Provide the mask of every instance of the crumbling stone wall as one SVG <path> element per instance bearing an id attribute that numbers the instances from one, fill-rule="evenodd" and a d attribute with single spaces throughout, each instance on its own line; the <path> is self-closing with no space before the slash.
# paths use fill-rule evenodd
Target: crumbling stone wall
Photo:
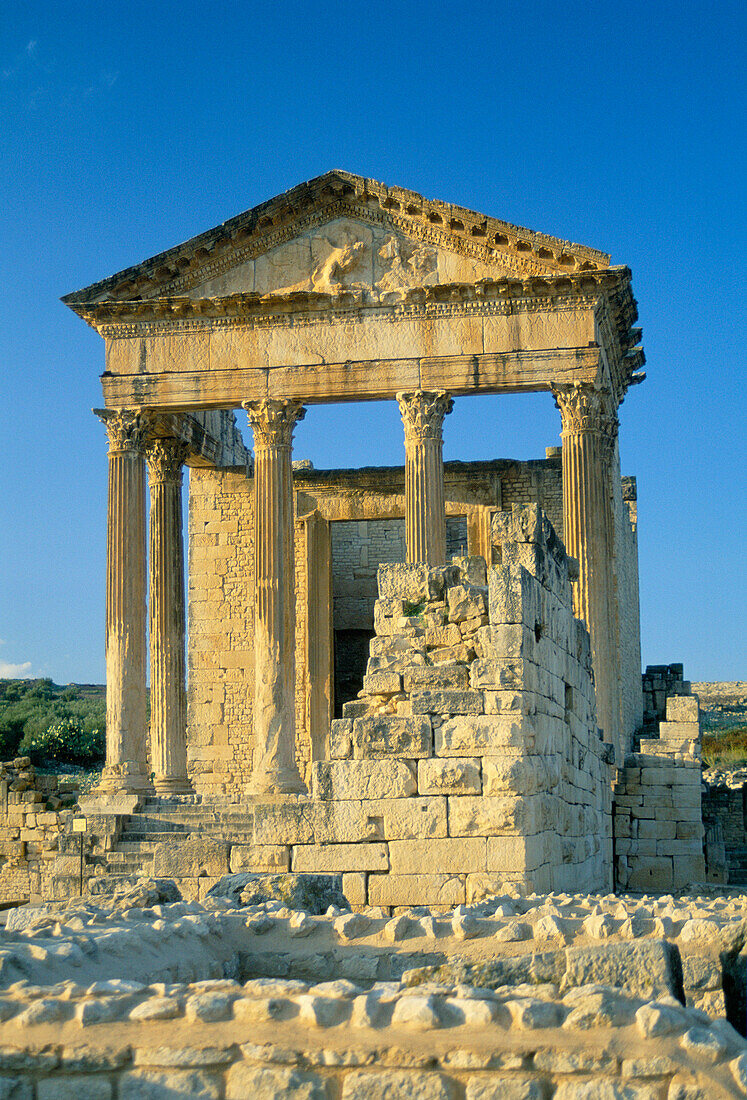
<path id="1" fill-rule="evenodd" d="M 50 884 L 54 862 L 57 858 L 60 837 L 68 827 L 74 815 L 70 805 L 78 785 L 54 775 L 39 775 L 27 756 L 0 764 L 0 900 L 19 902 L 52 895 Z"/>

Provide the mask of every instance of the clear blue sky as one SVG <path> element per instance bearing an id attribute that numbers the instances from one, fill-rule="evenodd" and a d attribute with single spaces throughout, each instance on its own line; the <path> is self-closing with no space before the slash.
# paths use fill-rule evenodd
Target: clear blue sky
<path id="1" fill-rule="evenodd" d="M 745 7 L 743 2 L 515 3 L 245 3 L 139 0 L 119 4 L 48 2 L 4 4 L 0 24 L 0 203 L 3 293 L 0 302 L 0 675 L 47 675 L 59 682 L 103 679 L 106 452 L 104 429 L 89 410 L 101 403 L 102 340 L 60 303 L 58 297 L 147 257 L 334 166 L 608 251 L 632 268 L 647 356 L 648 382 L 630 392 L 621 410 L 622 472 L 638 475 L 643 663 L 682 660 L 691 679 L 745 679 L 745 334 L 742 318 L 745 289 Z M 460 400 L 446 424 L 446 458 L 538 457 L 558 442 L 559 416 L 548 396 Z M 357 420 L 351 408 L 311 409 L 297 432 L 296 454 L 323 466 L 402 462 L 401 425 L 392 406 L 366 406 Z"/>

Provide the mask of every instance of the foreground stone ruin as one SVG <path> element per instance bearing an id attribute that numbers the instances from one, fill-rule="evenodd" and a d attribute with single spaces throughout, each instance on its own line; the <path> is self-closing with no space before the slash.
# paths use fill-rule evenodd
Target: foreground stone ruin
<path id="1" fill-rule="evenodd" d="M 296 1096 L 321 1100 L 398 1097 L 481 1100 L 500 1096 L 530 1100 L 664 1100 L 729 1097 L 747 1092 L 747 1041 L 722 1017 L 743 1015 L 747 900 L 742 895 L 644 898 L 563 894 L 523 897 L 510 893 L 444 912 L 415 908 L 391 917 L 375 907 L 356 914 L 334 906 L 316 916 L 332 895 L 340 899 L 340 877 L 288 876 L 288 901 L 305 900 L 311 913 L 273 900 L 246 905 L 274 888 L 262 876 L 228 875 L 203 903 L 178 901 L 171 882 L 144 880 L 118 891 L 53 906 L 11 911 L 0 951 L 0 1085 L 9 1097 L 63 1098 L 239 1098 Z"/>

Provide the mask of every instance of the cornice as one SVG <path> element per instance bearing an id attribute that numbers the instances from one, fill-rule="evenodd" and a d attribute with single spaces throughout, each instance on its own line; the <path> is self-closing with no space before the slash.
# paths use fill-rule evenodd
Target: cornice
<path id="1" fill-rule="evenodd" d="M 465 312 L 508 313 L 523 309 L 554 309 L 595 304 L 602 296 L 613 302 L 614 330 L 619 337 L 631 312 L 626 300 L 630 295 L 630 273 L 628 268 L 611 268 L 604 271 L 519 279 L 507 278 L 409 288 L 383 294 L 358 290 L 332 294 L 308 291 L 279 294 L 240 293 L 218 298 L 169 297 L 141 300 L 89 302 L 73 305 L 74 311 L 104 336 L 134 335 L 133 324 L 142 332 L 142 325 L 194 330 L 230 324 L 259 326 L 341 322 L 376 317 L 400 320 L 421 316 L 446 316 Z"/>
<path id="2" fill-rule="evenodd" d="M 605 269 L 611 258 L 601 251 L 480 214 L 466 208 L 436 200 L 428 200 L 416 192 L 335 169 L 275 197 L 186 242 L 62 298 L 69 306 L 104 298 L 132 300 L 166 295 L 185 290 L 277 245 L 306 228 L 346 215 L 374 223 L 386 222 L 414 237 L 477 258 L 487 263 L 500 263 L 520 275 Z"/>

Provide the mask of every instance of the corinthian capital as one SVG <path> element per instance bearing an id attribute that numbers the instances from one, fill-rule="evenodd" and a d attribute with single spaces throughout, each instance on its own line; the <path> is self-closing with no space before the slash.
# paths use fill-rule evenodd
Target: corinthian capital
<path id="1" fill-rule="evenodd" d="M 255 449 L 284 447 L 290 448 L 296 423 L 304 418 L 306 410 L 299 402 L 291 400 L 263 399 L 258 401 L 244 402 L 243 407 L 247 413 L 254 435 Z"/>
<path id="2" fill-rule="evenodd" d="M 142 452 L 147 427 L 145 419 L 139 410 L 127 409 L 118 410 L 100 409 L 94 411 L 104 424 L 107 430 L 109 445 L 109 453 Z"/>
<path id="3" fill-rule="evenodd" d="M 574 382 L 552 384 L 552 390 L 556 405 L 561 413 L 563 434 L 582 432 L 595 432 L 607 438 L 612 442 L 616 439 L 619 426 L 617 411 L 617 402 L 609 389 L 596 383 Z"/>
<path id="4" fill-rule="evenodd" d="M 183 464 L 189 452 L 189 448 L 187 444 L 173 437 L 150 439 L 145 448 L 146 459 L 148 466 L 150 484 L 160 483 L 181 485 L 182 471 Z"/>
<path id="5" fill-rule="evenodd" d="M 421 391 L 407 392 L 399 391 L 396 396 L 404 426 L 406 443 L 421 443 L 428 439 L 442 441 L 443 418 L 453 410 L 453 401 L 446 391 Z"/>

